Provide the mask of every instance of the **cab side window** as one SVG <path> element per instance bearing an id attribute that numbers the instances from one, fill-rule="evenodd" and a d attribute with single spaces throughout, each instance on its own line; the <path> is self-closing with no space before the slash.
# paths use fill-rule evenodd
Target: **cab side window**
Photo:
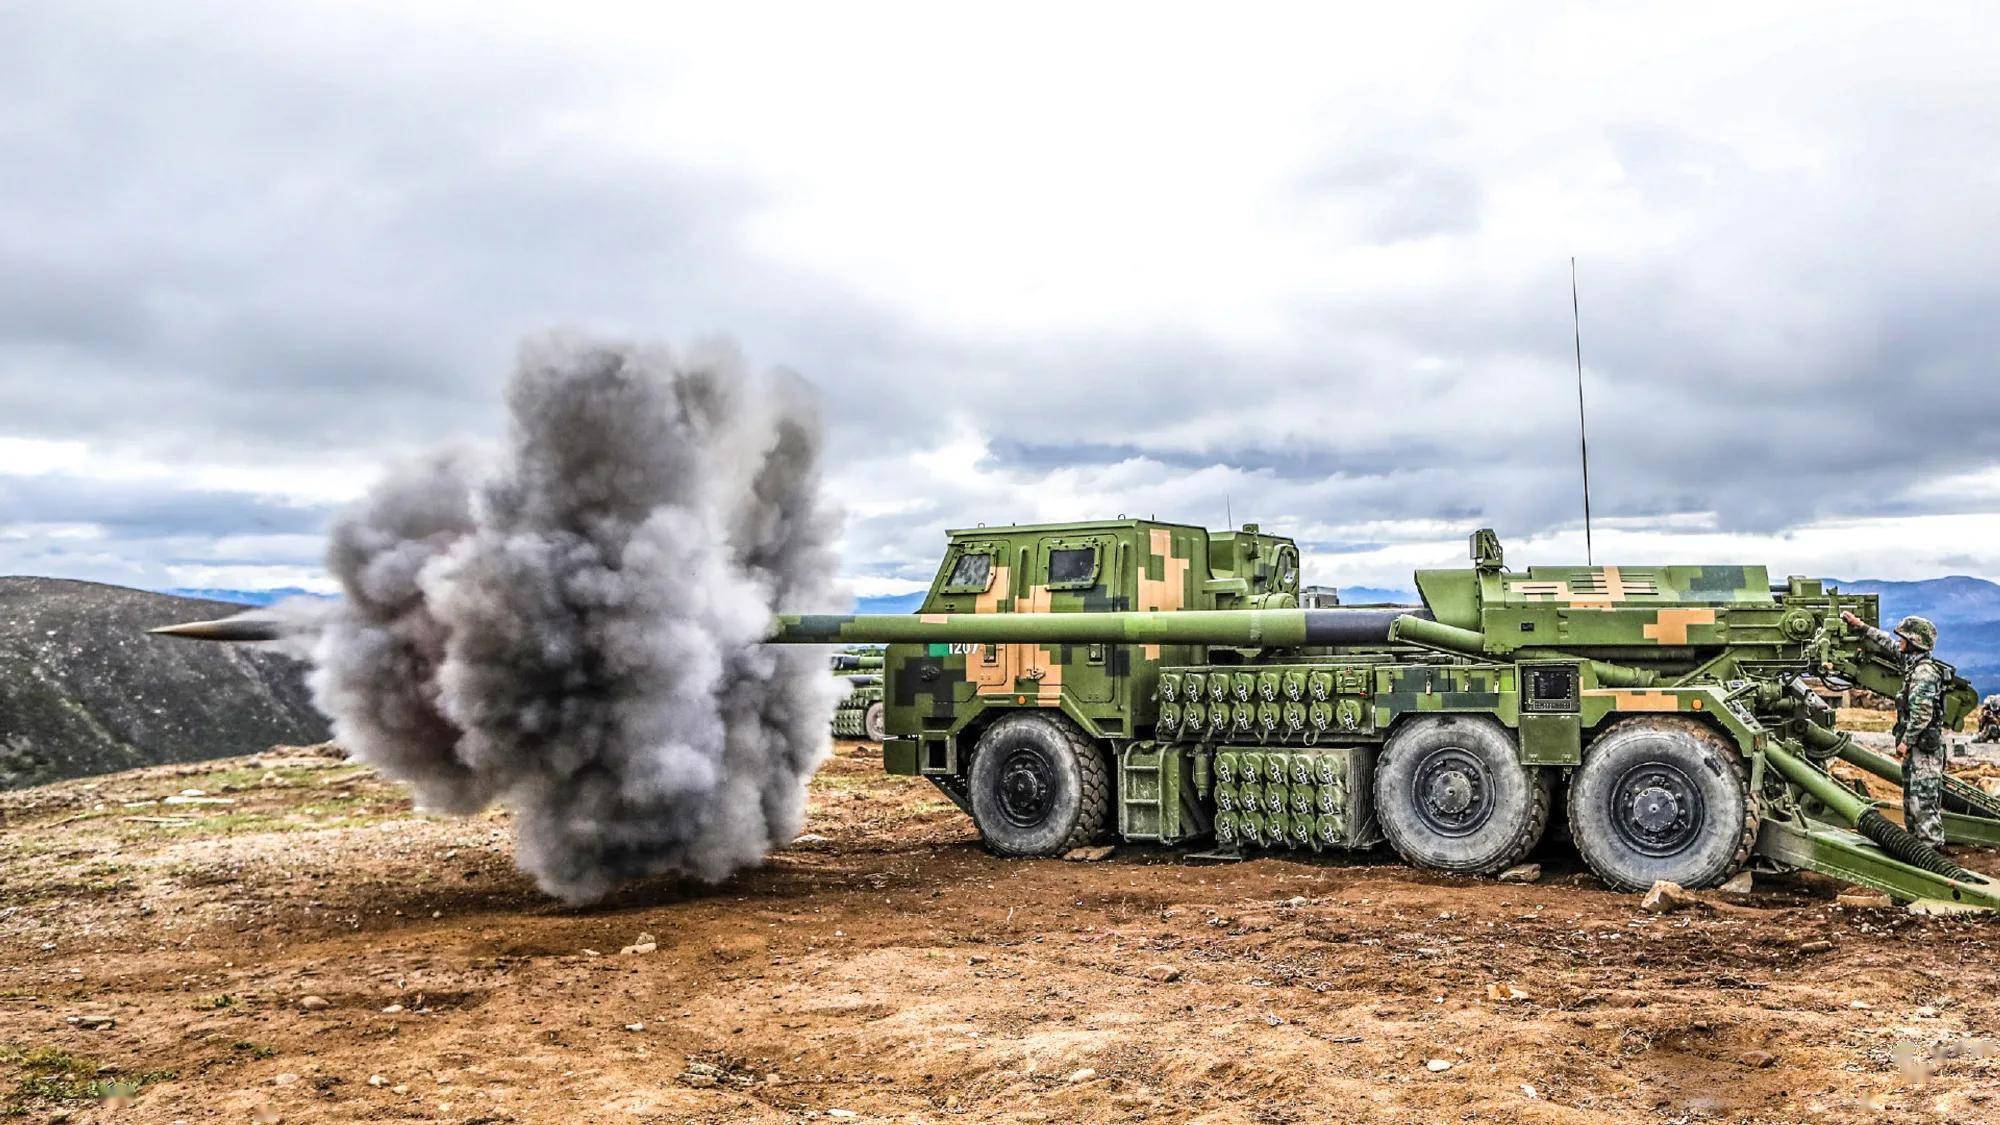
<path id="1" fill-rule="evenodd" d="M 1051 587 L 1065 587 L 1084 586 L 1092 584 L 1097 570 L 1096 548 L 1092 545 L 1078 548 L 1059 548 L 1049 551 L 1048 578 Z"/>
<path id="2" fill-rule="evenodd" d="M 984 592 L 990 584 L 993 570 L 993 557 L 990 553 L 968 551 L 959 555 L 944 585 L 946 590 L 960 592 Z"/>

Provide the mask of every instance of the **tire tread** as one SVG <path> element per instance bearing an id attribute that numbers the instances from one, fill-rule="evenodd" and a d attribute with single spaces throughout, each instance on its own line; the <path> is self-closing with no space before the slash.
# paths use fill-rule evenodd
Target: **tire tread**
<path id="1" fill-rule="evenodd" d="M 1003 724 L 1035 723 L 1045 725 L 1065 743 L 1078 768 L 1079 786 L 1079 814 L 1067 835 L 1052 853 L 1059 854 L 1089 844 L 1108 827 L 1113 788 L 1110 767 L 1103 749 L 1083 731 L 1059 713 L 1023 712 L 1002 717 L 982 736 L 982 740 Z M 1016 857 L 1050 854 L 1046 852 L 1012 847 L 1001 841 L 990 839 L 982 833 L 982 843 L 995 854 Z"/>
<path id="2" fill-rule="evenodd" d="M 1552 811 L 1553 779 L 1551 770 L 1530 768 L 1530 791 L 1528 815 L 1505 847 L 1492 859 L 1478 863 L 1434 862 L 1414 857 L 1404 852 L 1391 835 L 1390 845 L 1407 864 L 1424 869 L 1467 875 L 1493 875 L 1516 865 L 1540 842 L 1547 828 Z M 1392 738 L 1377 763 L 1377 773 L 1380 777 L 1393 756 L 1405 749 Z"/>
<path id="3" fill-rule="evenodd" d="M 1760 823 L 1754 796 L 1748 793 L 1748 773 L 1742 756 L 1722 735 L 1700 720 L 1678 716 L 1656 716 L 1623 720 L 1598 736 L 1598 742 L 1614 733 L 1618 727 L 1631 723 L 1643 723 L 1651 726 L 1681 730 L 1717 748 L 1719 757 L 1731 771 L 1738 788 L 1745 792 L 1744 821 L 1729 867 L 1718 878 L 1701 882 L 1700 886 L 1717 885 L 1744 869 L 1752 855 Z M 1594 874 L 1611 889 L 1626 891 L 1645 891 L 1651 888 L 1615 876 L 1600 868 L 1585 848 L 1579 846 L 1576 851 Z M 1575 806 L 1577 787 L 1572 784 L 1568 812 L 1574 833 L 1577 820 Z"/>

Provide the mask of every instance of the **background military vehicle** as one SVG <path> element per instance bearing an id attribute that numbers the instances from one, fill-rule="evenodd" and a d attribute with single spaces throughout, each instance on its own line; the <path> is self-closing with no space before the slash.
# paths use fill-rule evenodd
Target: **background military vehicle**
<path id="1" fill-rule="evenodd" d="M 881 743 L 886 735 L 884 694 L 882 683 L 883 654 L 880 646 L 850 646 L 847 650 L 833 654 L 830 661 L 833 672 L 847 683 L 849 690 L 835 708 L 831 729 L 837 737 Z"/>
<path id="2" fill-rule="evenodd" d="M 972 816 L 988 846 L 1005 855 L 1054 855 L 1101 836 L 1237 852 L 1255 848 L 1355 851 L 1385 840 L 1408 862 L 1448 872 L 1493 874 L 1521 860 L 1560 819 L 1589 867 L 1614 888 L 1718 885 L 1756 859 L 1769 868 L 1810 868 L 1898 896 L 2000 907 L 2000 885 L 1957 866 L 1894 823 L 1899 814 L 1829 775 L 1832 758 L 1900 784 L 1900 767 L 1851 743 L 1804 681 L 1813 674 L 1894 695 L 1902 670 L 1867 652 L 1838 619 L 1843 608 L 1877 621 L 1875 596 L 1842 594 L 1799 576 L 1774 586 L 1759 566 L 1506 567 L 1492 531 L 1472 535 L 1470 568 L 1417 572 L 1421 607 L 1301 608 L 1297 546 L 1250 525 L 1223 533 L 1147 519 L 956 530 L 919 613 L 782 617 L 772 639 L 785 643 L 885 643 L 886 769 L 931 780 Z M 1952 782 L 1945 828 L 1952 842 L 2000 843 L 2000 802 Z M 1977 700 L 1956 677 L 1947 716 L 1956 726 Z"/>

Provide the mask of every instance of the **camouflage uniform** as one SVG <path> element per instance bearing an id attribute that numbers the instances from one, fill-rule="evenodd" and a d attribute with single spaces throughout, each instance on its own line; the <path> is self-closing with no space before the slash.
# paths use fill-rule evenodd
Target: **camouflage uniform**
<path id="1" fill-rule="evenodd" d="M 1921 617 L 1906 617 L 1893 633 L 1870 627 L 1865 630 L 1866 641 L 1883 653 L 1898 656 L 1904 663 L 1903 686 L 1897 698 L 1897 719 L 1892 731 L 1898 743 L 1906 748 L 1904 796 L 1905 827 L 1929 845 L 1939 848 L 1945 844 L 1941 815 L 1946 753 L 1943 731 L 1944 700 L 1949 678 L 1932 654 L 1936 637 L 1935 626 Z M 1915 649 L 1904 656 L 1898 637 L 1910 639 Z"/>

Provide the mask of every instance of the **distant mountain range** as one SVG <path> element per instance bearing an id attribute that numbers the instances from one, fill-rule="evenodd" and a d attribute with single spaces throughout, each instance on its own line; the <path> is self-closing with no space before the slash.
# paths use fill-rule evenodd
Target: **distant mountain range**
<path id="1" fill-rule="evenodd" d="M 1826 581 L 1847 593 L 1874 593 L 1880 597 L 1882 625 L 1889 629 L 1904 616 L 1915 614 L 1930 619 L 1939 627 L 1939 656 L 1957 666 L 1959 673 L 1971 681 L 1982 696 L 2000 693 L 2000 584 L 1966 575 L 1908 582 L 1873 580 L 1841 581 L 1833 578 Z"/>
<path id="2" fill-rule="evenodd" d="M 1931 618 L 1941 630 L 1940 655 L 1951 663 L 1985 695 L 2000 692 L 2000 584 L 1966 575 L 1916 581 L 1825 580 L 1845 591 L 1879 595 L 1884 625 L 1891 626 L 1904 615 L 1915 614 Z M 275 590 L 180 589 L 162 591 L 180 596 L 261 606 L 291 596 L 311 596 L 308 591 L 292 588 Z M 1339 589 L 1343 604 L 1415 604 L 1419 601 L 1413 590 L 1348 585 Z M 857 599 L 857 613 L 914 613 L 926 595 L 918 593 Z"/>
<path id="3" fill-rule="evenodd" d="M 324 597 L 301 588 L 289 587 L 263 590 L 249 590 L 214 588 L 169 588 L 156 592 L 184 598 L 262 606 L 295 597 Z"/>

